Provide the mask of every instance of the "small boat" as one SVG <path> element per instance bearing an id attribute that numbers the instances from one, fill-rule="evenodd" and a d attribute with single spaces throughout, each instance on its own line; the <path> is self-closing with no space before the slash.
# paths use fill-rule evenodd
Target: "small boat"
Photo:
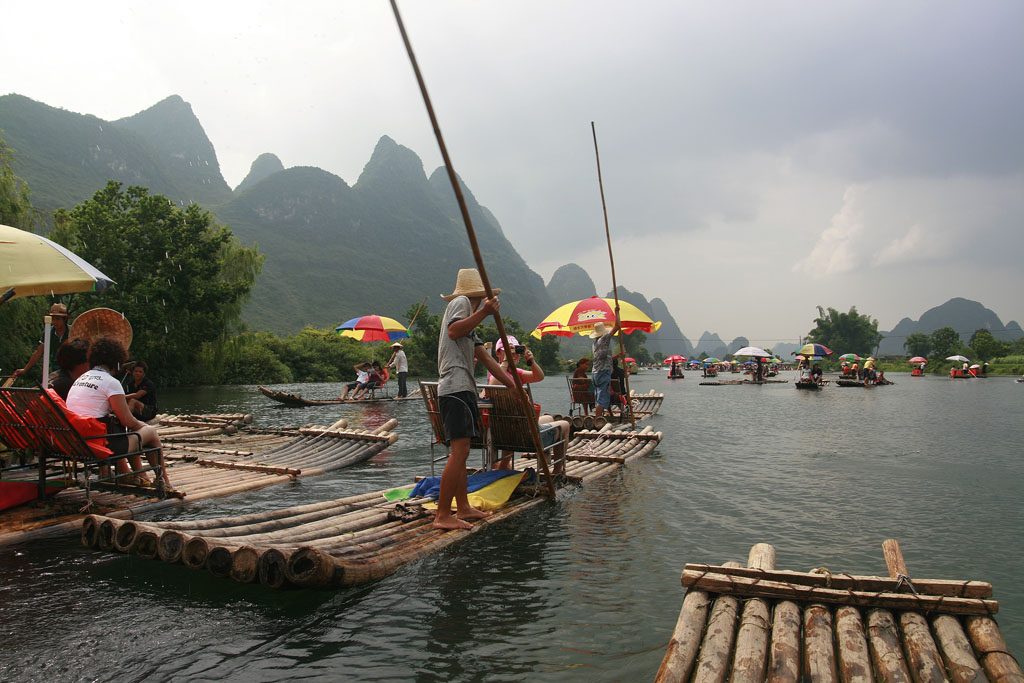
<path id="1" fill-rule="evenodd" d="M 343 400 L 339 398 L 331 399 L 308 399 L 296 394 L 272 390 L 262 386 L 258 386 L 259 391 L 269 398 L 286 405 L 294 407 L 343 404 L 351 403 L 356 404 L 413 400 L 418 398 L 418 389 L 405 397 L 382 396 L 356 400 Z"/>
<path id="2" fill-rule="evenodd" d="M 794 383 L 795 388 L 799 389 L 816 391 L 821 389 L 823 385 L 827 383 L 827 380 L 820 383 L 812 381 L 807 381 L 801 380 Z"/>

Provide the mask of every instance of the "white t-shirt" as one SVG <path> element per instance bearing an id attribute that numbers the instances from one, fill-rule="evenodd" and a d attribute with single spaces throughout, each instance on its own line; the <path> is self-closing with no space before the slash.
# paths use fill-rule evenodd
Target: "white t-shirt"
<path id="1" fill-rule="evenodd" d="M 124 395 L 124 390 L 121 384 L 104 369 L 95 367 L 80 376 L 70 388 L 66 402 L 68 409 L 79 415 L 87 417 L 102 418 L 112 412 L 110 407 L 109 398 L 114 395 Z"/>

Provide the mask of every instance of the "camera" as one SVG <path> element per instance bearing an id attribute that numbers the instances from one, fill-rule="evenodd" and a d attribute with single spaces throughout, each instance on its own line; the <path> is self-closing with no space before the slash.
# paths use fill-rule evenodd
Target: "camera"
<path id="1" fill-rule="evenodd" d="M 521 355 L 524 354 L 525 350 L 525 346 L 521 345 L 517 345 L 514 347 L 514 351 L 517 355 Z"/>

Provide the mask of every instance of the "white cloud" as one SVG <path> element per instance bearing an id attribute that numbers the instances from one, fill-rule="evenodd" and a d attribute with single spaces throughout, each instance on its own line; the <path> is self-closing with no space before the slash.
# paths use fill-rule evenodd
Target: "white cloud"
<path id="1" fill-rule="evenodd" d="M 874 255 L 873 263 L 881 265 L 895 264 L 913 260 L 923 246 L 925 232 L 920 225 L 913 225 L 905 236 L 892 241 Z"/>
<path id="2" fill-rule="evenodd" d="M 832 218 L 829 226 L 821 234 L 816 245 L 808 255 L 793 266 L 793 272 L 809 274 L 814 277 L 821 277 L 849 272 L 859 266 L 858 249 L 858 242 L 864 227 L 859 200 L 864 191 L 862 186 L 853 185 L 848 187 L 844 193 L 842 207 Z"/>

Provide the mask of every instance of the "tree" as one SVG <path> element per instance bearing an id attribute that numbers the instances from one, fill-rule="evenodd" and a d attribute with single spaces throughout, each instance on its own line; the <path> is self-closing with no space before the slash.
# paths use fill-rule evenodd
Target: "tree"
<path id="1" fill-rule="evenodd" d="M 1006 355 L 1011 351 L 1011 345 L 1007 342 L 995 338 L 988 329 L 981 328 L 974 332 L 968 344 L 973 352 L 973 357 L 980 362 L 988 361 L 994 358 Z"/>
<path id="2" fill-rule="evenodd" d="M 909 356 L 916 356 L 927 357 L 931 350 L 932 344 L 930 337 L 924 333 L 916 332 L 908 335 L 904 343 L 904 348 Z"/>
<path id="3" fill-rule="evenodd" d="M 23 366 L 37 345 L 42 333 L 43 318 L 51 302 L 45 297 L 36 296 L 16 299 L 0 305 L 0 327 L 3 331 L 4 341 L 0 346 L 0 372 L 5 375 Z M 0 223 L 34 233 L 39 224 L 39 214 L 31 204 L 29 186 L 13 172 L 13 153 L 0 138 Z M 33 367 L 33 373 L 41 373 L 41 363 Z"/>
<path id="4" fill-rule="evenodd" d="M 55 215 L 56 228 L 51 237 L 100 269 L 118 284 L 101 292 L 82 295 L 78 313 L 87 307 L 104 306 L 123 313 L 133 326 L 134 336 L 130 357 L 145 360 L 150 366 L 150 373 L 165 384 L 210 380 L 200 375 L 198 361 L 203 344 L 220 344 L 234 331 L 242 305 L 247 299 L 264 257 L 254 248 L 241 247 L 227 228 L 214 223 L 209 213 L 194 204 L 181 211 L 162 195 L 149 195 L 146 188 L 130 187 L 122 191 L 120 183 L 112 181 L 70 212 L 60 208 Z"/>
<path id="5" fill-rule="evenodd" d="M 962 349 L 962 344 L 959 335 L 954 328 L 947 326 L 936 330 L 931 333 L 930 338 L 932 350 L 932 357 L 935 359 L 944 359 L 952 355 L 957 355 Z"/>
<path id="6" fill-rule="evenodd" d="M 826 311 L 818 306 L 819 317 L 814 320 L 815 326 L 807 335 L 807 340 L 824 345 L 838 353 L 855 353 L 866 356 L 873 354 L 881 338 L 877 328 L 878 322 L 865 315 L 858 314 L 855 306 L 850 308 L 849 313 L 841 313 L 830 307 Z"/>

